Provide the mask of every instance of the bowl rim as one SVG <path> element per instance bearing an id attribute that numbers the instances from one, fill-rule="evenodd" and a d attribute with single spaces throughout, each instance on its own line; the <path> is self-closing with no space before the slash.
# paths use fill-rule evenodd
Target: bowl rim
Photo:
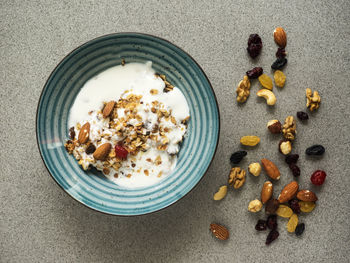
<path id="1" fill-rule="evenodd" d="M 134 32 L 130 32 L 118 32 L 106 34 L 96 37 L 79 45 L 62 58 L 59 62 L 54 68 L 51 72 L 46 81 L 41 91 L 39 99 L 37 105 L 35 121 L 35 125 L 36 139 L 38 149 L 43 163 L 46 169 L 50 176 L 61 189 L 69 196 L 78 203 L 83 205 L 91 210 L 107 215 L 123 217 L 137 217 L 148 215 L 159 212 L 177 203 L 195 189 L 199 184 L 207 173 L 216 155 L 219 143 L 220 137 L 221 126 L 220 115 L 220 111 L 219 106 L 215 92 L 209 79 L 206 74 L 202 68 L 194 58 L 188 53 L 180 47 L 168 40 L 161 37 L 146 33 Z M 152 211 L 140 214 L 132 215 L 123 215 L 110 213 L 103 211 L 97 209 L 89 206 L 76 198 L 65 190 L 58 182 L 52 174 L 48 168 L 43 156 L 39 143 L 38 130 L 38 116 L 39 108 L 45 88 L 56 70 L 60 66 L 63 61 L 79 49 L 84 46 L 103 38 L 111 36 L 116 36 L 119 35 L 135 35 L 146 36 L 157 39 L 161 40 L 177 48 L 181 51 L 187 56 L 196 64 L 207 81 L 212 92 L 214 96 L 215 101 L 218 114 L 218 135 L 215 149 L 212 157 L 207 168 L 197 183 L 185 194 L 175 201 L 157 210 Z"/>

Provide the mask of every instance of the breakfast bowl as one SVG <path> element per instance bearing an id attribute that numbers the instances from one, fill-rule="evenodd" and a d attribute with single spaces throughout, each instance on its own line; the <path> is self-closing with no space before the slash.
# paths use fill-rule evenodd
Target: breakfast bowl
<path id="1" fill-rule="evenodd" d="M 44 163 L 49 173 L 59 186 L 73 198 L 87 207 L 107 214 L 125 216 L 141 215 L 157 211 L 167 207 L 179 200 L 195 187 L 204 175 L 214 157 L 218 143 L 220 124 L 219 112 L 215 94 L 208 79 L 203 71 L 193 58 L 181 49 L 166 40 L 150 35 L 138 33 L 115 33 L 94 39 L 80 46 L 65 57 L 57 66 L 51 74 L 44 87 L 38 104 L 36 120 L 36 133 L 39 150 Z M 84 171 L 73 157 L 67 153 L 64 144 L 68 137 L 68 120 L 69 112 L 77 95 L 87 81 L 105 70 L 123 63 L 144 63 L 148 61 L 152 61 L 152 67 L 157 73 L 166 75 L 168 81 L 180 89 L 186 99 L 191 117 L 188 126 L 186 135 L 180 149 L 175 167 L 171 174 L 152 186 L 132 188 L 121 186 L 109 180 L 100 172 L 94 169 Z"/>

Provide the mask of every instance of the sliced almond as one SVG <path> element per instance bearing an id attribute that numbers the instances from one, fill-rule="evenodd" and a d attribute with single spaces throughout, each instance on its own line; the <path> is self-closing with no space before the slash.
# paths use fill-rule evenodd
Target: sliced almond
<path id="1" fill-rule="evenodd" d="M 115 101 L 111 101 L 107 103 L 104 108 L 102 114 L 103 112 L 103 117 L 105 118 L 109 116 L 112 112 L 114 108 L 115 104 Z"/>
<path id="2" fill-rule="evenodd" d="M 93 157 L 97 160 L 105 160 L 109 153 L 112 147 L 110 143 L 105 143 L 101 145 L 94 151 Z"/>
<path id="3" fill-rule="evenodd" d="M 84 144 L 85 143 L 89 140 L 90 124 L 88 121 L 87 123 L 86 123 L 81 127 L 78 137 L 78 141 L 80 144 Z"/>

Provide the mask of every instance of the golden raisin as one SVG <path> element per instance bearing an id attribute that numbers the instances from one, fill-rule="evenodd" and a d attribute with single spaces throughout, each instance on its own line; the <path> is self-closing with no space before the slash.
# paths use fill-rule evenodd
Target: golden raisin
<path id="1" fill-rule="evenodd" d="M 276 212 L 277 215 L 281 217 L 288 218 L 290 218 L 292 216 L 293 212 L 291 208 L 285 205 L 280 205 Z"/>
<path id="2" fill-rule="evenodd" d="M 316 204 L 314 202 L 300 201 L 299 202 L 300 210 L 303 212 L 308 213 L 312 211 L 313 211 L 314 207 L 315 209 Z"/>
<path id="3" fill-rule="evenodd" d="M 263 74 L 258 77 L 260 78 L 258 78 L 260 83 L 263 87 L 264 88 L 271 90 L 273 89 L 273 85 L 272 80 L 268 75 L 264 74 Z"/>
<path id="4" fill-rule="evenodd" d="M 295 230 L 298 224 L 298 218 L 297 214 L 293 214 L 290 218 L 287 224 L 287 231 L 291 233 L 295 232 Z"/>
<path id="5" fill-rule="evenodd" d="M 274 74 L 274 79 L 276 86 L 281 87 L 279 88 L 283 88 L 285 84 L 286 78 L 286 77 L 282 71 L 278 70 L 276 70 Z"/>
<path id="6" fill-rule="evenodd" d="M 260 141 L 260 138 L 257 136 L 243 136 L 242 138 L 241 136 L 240 143 L 243 145 L 249 146 L 253 146 L 257 145 Z"/>

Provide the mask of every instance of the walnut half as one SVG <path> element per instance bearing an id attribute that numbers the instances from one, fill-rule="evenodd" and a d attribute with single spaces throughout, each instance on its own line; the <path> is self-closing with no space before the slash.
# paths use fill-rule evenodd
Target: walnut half
<path id="1" fill-rule="evenodd" d="M 240 81 L 237 87 L 236 94 L 237 92 L 237 102 L 241 102 L 241 103 L 245 102 L 250 94 L 250 87 L 251 85 L 248 76 L 245 75 L 242 81 Z"/>
<path id="2" fill-rule="evenodd" d="M 293 116 L 288 116 L 285 120 L 285 122 L 282 128 L 282 132 L 284 137 L 289 140 L 293 140 L 295 139 L 296 131 L 296 123 Z"/>
<path id="3" fill-rule="evenodd" d="M 307 103 L 306 105 L 310 110 L 311 111 L 318 109 L 320 105 L 321 99 L 318 92 L 316 91 L 313 92 L 313 94 L 312 94 L 312 90 L 309 88 L 307 88 L 306 91 Z"/>
<path id="4" fill-rule="evenodd" d="M 245 180 L 246 173 L 245 170 L 241 170 L 241 168 L 239 167 L 235 167 L 233 168 L 232 168 L 229 176 L 229 180 L 228 181 L 229 185 L 233 186 L 233 188 L 237 189 L 241 187 L 244 184 Z"/>

